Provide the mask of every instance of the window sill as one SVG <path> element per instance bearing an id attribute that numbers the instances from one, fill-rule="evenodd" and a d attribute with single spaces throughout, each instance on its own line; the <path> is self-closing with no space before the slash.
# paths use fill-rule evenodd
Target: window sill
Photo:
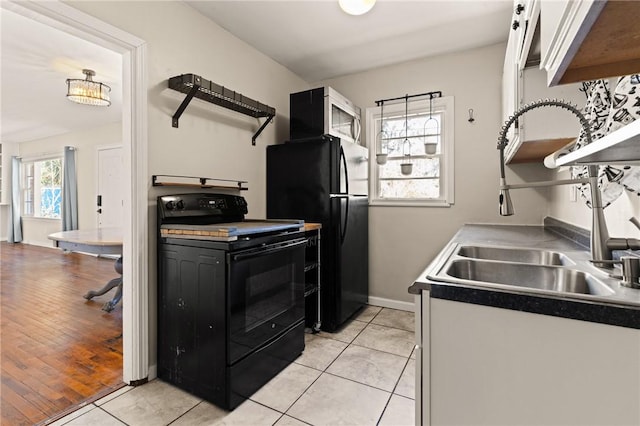
<path id="1" fill-rule="evenodd" d="M 407 200 L 371 200 L 369 204 L 372 207 L 425 207 L 442 208 L 446 208 L 450 207 L 454 204 L 443 200 L 433 201 Z"/>
<path id="2" fill-rule="evenodd" d="M 33 221 L 61 221 L 61 218 L 48 218 L 44 217 L 28 216 L 21 216 L 22 220 Z"/>

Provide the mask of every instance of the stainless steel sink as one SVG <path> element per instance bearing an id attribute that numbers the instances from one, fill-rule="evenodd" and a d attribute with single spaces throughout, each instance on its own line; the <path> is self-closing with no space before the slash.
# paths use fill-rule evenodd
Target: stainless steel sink
<path id="1" fill-rule="evenodd" d="M 588 273 L 564 267 L 502 262 L 465 259 L 456 259 L 449 264 L 445 272 L 447 276 L 465 281 L 514 286 L 540 290 L 579 294 L 606 296 L 615 294 L 611 288 Z"/>
<path id="2" fill-rule="evenodd" d="M 532 249 L 508 248 L 463 245 L 458 248 L 457 254 L 460 256 L 470 258 L 523 263 L 541 265 L 570 265 L 575 264 L 566 256 L 558 252 Z"/>

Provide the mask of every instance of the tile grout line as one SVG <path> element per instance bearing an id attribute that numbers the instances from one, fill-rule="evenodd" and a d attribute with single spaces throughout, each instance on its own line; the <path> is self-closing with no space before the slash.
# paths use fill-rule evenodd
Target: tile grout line
<path id="1" fill-rule="evenodd" d="M 387 393 L 388 397 L 384 407 L 376 423 L 379 424 L 387 408 L 394 393 L 411 358 L 411 353 L 406 357 L 396 354 L 356 344 L 354 342 L 364 331 L 370 324 L 383 327 L 404 331 L 409 331 L 404 329 L 381 324 L 376 324 L 373 322 L 385 308 L 381 308 L 369 321 L 354 320 L 364 323 L 365 325 L 348 343 L 340 340 L 325 336 L 315 336 L 347 344 L 323 370 L 300 364 L 299 365 L 319 372 L 320 373 L 288 407 L 282 412 L 279 410 L 248 398 L 254 403 L 274 411 L 280 415 L 274 424 L 280 421 L 285 415 L 303 423 L 310 424 L 287 413 L 309 390 L 320 378 L 325 373 L 331 376 L 351 381 L 351 382 Z M 406 359 L 402 370 L 391 391 L 383 389 L 363 383 L 328 372 L 328 370 L 351 345 L 382 353 L 398 356 Z M 198 403 L 168 423 L 172 424 L 202 404 L 205 400 L 200 400 Z M 126 425 L 129 425 L 110 412 L 94 403 L 94 408 L 98 408 L 117 420 L 122 422 Z M 120 395 L 112 399 L 117 399 Z"/>
<path id="2" fill-rule="evenodd" d="M 119 418 L 113 414 L 108 411 L 104 409 L 100 406 L 96 406 L 96 408 L 97 408 L 104 412 L 111 417 L 112 417 L 124 424 L 124 425 L 129 426 L 131 426 L 123 420 Z"/>
<path id="3" fill-rule="evenodd" d="M 388 397 L 384 407 L 376 423 L 379 424 L 387 408 L 391 398 L 394 394 L 393 392 L 397 386 L 397 384 L 401 378 L 410 358 L 411 354 L 410 353 L 400 374 L 391 392 L 380 388 L 359 382 L 358 381 L 333 374 L 327 371 L 346 350 L 352 345 L 387 354 L 403 357 L 399 355 L 362 346 L 353 343 L 357 338 L 370 324 L 379 325 L 372 322 L 380 313 L 385 308 L 382 308 L 370 321 L 366 323 L 367 325 L 360 330 L 352 340 L 347 345 L 321 373 L 318 377 L 298 398 L 288 409 L 290 409 L 308 390 L 323 374 L 327 374 L 339 378 L 350 381 L 354 383 L 384 392 L 388 394 Z M 394 327 L 388 327 L 395 329 Z"/>
<path id="4" fill-rule="evenodd" d="M 320 378 L 323 374 L 327 374 L 331 375 L 335 377 L 341 377 L 327 372 L 327 369 L 341 356 L 357 337 L 371 322 L 364 322 L 367 324 L 356 335 L 351 341 L 350 343 L 344 342 L 340 343 L 347 343 L 344 349 L 340 351 L 340 353 L 336 356 L 332 362 L 327 365 L 323 370 L 313 369 L 321 372 L 318 376 L 300 395 L 287 409 L 283 415 L 285 414 L 291 417 L 304 423 L 309 424 L 298 418 L 287 413 L 307 392 Z M 338 341 L 339 340 L 328 338 L 330 340 Z M 359 384 L 363 385 L 365 384 L 353 381 Z M 323 337 L 319 335 L 315 337 Z M 382 311 L 381 309 L 378 313 Z M 371 319 L 375 318 L 375 316 Z M 363 322 L 365 321 L 360 321 Z M 298 364 L 301 365 L 303 364 Z M 308 367 L 311 368 L 313 367 Z M 345 379 L 348 380 L 350 379 Z"/>
<path id="5" fill-rule="evenodd" d="M 392 393 L 396 395 L 395 390 L 396 390 L 399 383 L 403 376 L 405 371 L 408 366 L 409 362 L 410 362 L 411 358 L 409 357 L 403 368 L 401 373 L 394 386 Z M 413 399 L 415 400 L 415 396 Z"/>
<path id="6" fill-rule="evenodd" d="M 203 399 L 199 401 L 199 402 L 189 409 L 182 414 L 177 417 L 173 420 L 168 423 L 167 426 L 172 424 L 176 422 L 179 419 L 185 416 L 185 415 L 193 410 L 200 405 L 206 401 Z"/>

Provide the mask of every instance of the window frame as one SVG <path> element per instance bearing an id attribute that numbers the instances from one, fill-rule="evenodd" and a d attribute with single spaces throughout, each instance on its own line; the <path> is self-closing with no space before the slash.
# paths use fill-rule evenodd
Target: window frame
<path id="1" fill-rule="evenodd" d="M 455 185 L 454 178 L 455 174 L 454 153 L 454 100 L 453 96 L 433 98 L 432 103 L 433 113 L 441 113 L 443 118 L 441 128 L 440 177 L 440 197 L 436 199 L 418 198 L 380 198 L 378 194 L 380 186 L 379 173 L 379 168 L 384 166 L 378 165 L 376 161 L 377 148 L 376 137 L 379 131 L 380 107 L 371 107 L 366 110 L 367 123 L 366 128 L 369 153 L 370 178 L 369 183 L 370 205 L 375 206 L 441 207 L 449 207 L 454 205 Z M 429 98 L 425 100 L 409 101 L 408 110 L 409 115 L 429 113 L 430 107 Z M 404 118 L 405 112 L 405 104 L 402 102 L 384 106 L 384 117 L 396 118 L 400 115 Z"/>
<path id="2" fill-rule="evenodd" d="M 49 155 L 45 156 L 32 158 L 23 158 L 20 169 L 21 189 L 20 194 L 21 216 L 26 218 L 44 220 L 62 220 L 62 214 L 63 181 L 64 169 L 64 164 L 63 157 L 59 155 Z M 37 190 L 40 188 L 40 184 L 36 182 L 37 174 L 34 170 L 37 168 L 36 163 L 41 163 L 52 160 L 56 160 L 60 161 L 60 215 L 57 217 L 49 217 L 36 214 L 39 210 L 41 205 L 41 200 L 38 200 Z M 33 187 L 29 188 L 27 184 L 27 169 L 30 164 L 33 164 L 34 173 L 33 180 Z M 27 213 L 26 204 L 29 190 L 32 192 L 33 199 L 31 200 L 33 213 Z"/>

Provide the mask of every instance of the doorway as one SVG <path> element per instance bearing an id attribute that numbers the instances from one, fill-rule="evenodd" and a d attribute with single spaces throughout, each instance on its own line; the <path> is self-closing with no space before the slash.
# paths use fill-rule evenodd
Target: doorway
<path id="1" fill-rule="evenodd" d="M 146 44 L 143 40 L 61 2 L 2 1 L 0 7 L 9 10 L 99 45 L 122 55 L 123 100 L 122 135 L 123 158 L 122 179 L 124 183 L 122 193 L 125 214 L 123 220 L 123 302 L 122 306 L 123 326 L 123 381 L 128 384 L 138 384 L 156 375 L 149 369 L 149 329 L 148 262 L 148 214 L 147 135 L 147 89 L 146 66 Z"/>

